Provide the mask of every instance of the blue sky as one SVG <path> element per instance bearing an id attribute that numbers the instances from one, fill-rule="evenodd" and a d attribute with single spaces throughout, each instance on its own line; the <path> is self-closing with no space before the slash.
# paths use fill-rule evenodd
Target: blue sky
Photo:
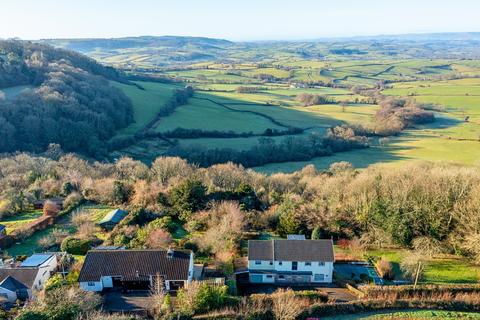
<path id="1" fill-rule="evenodd" d="M 311 39 L 323 37 L 438 32 L 480 31 L 480 0 L 356 0 L 291 0 L 287 1 L 277 0 L 146 0 L 0 0 L 0 38 L 18 37 L 25 39 L 54 38 L 113 37 L 149 35 L 179 35 L 202 36 L 239 40 Z"/>

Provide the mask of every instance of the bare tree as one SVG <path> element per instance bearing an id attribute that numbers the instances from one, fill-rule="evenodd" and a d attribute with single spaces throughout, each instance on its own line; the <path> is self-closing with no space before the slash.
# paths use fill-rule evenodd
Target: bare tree
<path id="1" fill-rule="evenodd" d="M 273 304 L 272 309 L 276 320 L 295 320 L 300 313 L 304 310 L 305 306 L 305 300 L 300 299 L 295 296 L 293 290 L 289 289 L 287 290 L 283 289 L 279 289 L 271 296 Z"/>

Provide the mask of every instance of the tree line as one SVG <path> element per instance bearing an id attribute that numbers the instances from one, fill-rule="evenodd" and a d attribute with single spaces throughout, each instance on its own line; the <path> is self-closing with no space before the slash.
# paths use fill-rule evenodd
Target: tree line
<path id="1" fill-rule="evenodd" d="M 288 136 L 284 138 L 279 142 L 271 138 L 265 137 L 259 138 L 257 144 L 246 150 L 239 150 L 231 148 L 216 148 L 210 149 L 200 146 L 175 146 L 166 153 L 170 156 L 177 156 L 203 167 L 207 167 L 214 164 L 223 163 L 231 161 L 246 167 L 251 167 L 260 166 L 269 163 L 276 163 L 292 161 L 306 161 L 316 157 L 327 156 L 333 153 L 368 147 L 368 139 L 363 136 L 357 136 L 351 128 L 345 127 L 337 127 L 329 129 L 325 137 L 317 133 L 313 133 L 307 136 Z"/>

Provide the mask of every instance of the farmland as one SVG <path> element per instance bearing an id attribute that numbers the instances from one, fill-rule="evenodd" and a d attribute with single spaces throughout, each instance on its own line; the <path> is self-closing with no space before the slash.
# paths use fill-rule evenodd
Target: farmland
<path id="1" fill-rule="evenodd" d="M 300 135 L 307 135 L 313 132 L 323 134 L 327 128 L 345 124 L 370 125 L 379 107 L 369 102 L 368 97 L 358 93 L 355 88 L 372 88 L 382 81 L 393 82 L 380 88 L 381 95 L 412 98 L 421 103 L 430 103 L 440 106 L 443 111 L 437 114 L 437 121 L 433 124 L 417 126 L 380 143 L 375 139 L 371 140 L 369 149 L 348 151 L 302 162 L 270 163 L 255 169 L 269 173 L 295 171 L 308 164 L 313 164 L 320 169 L 327 168 L 334 162 L 347 161 L 360 168 L 377 163 L 386 163 L 395 165 L 414 160 L 445 160 L 474 165 L 480 155 L 477 147 L 480 134 L 478 109 L 480 90 L 480 64 L 475 61 L 429 60 L 369 60 L 315 61 L 289 58 L 267 63 L 233 63 L 227 64 L 207 62 L 173 70 L 167 68 L 159 74 L 178 82 L 169 84 L 141 82 L 142 90 L 132 86 L 117 84 L 134 102 L 135 123 L 120 131 L 119 135 L 134 134 L 143 128 L 153 119 L 174 89 L 186 84 L 195 87 L 195 94 L 186 104 L 180 106 L 170 115 L 163 117 L 154 125 L 153 130 L 161 134 L 171 132 L 178 128 L 243 134 L 243 137 L 217 137 L 175 138 L 175 143 L 181 146 L 198 146 L 208 149 L 215 148 L 248 149 L 255 145 L 266 130 L 283 130 L 291 126 L 305 130 Z M 171 145 L 160 139 L 148 138 L 115 153 L 115 157 L 125 154 L 148 162 L 159 156 L 168 153 Z M 326 97 L 332 103 L 305 107 L 295 98 L 301 94 L 314 94 Z M 244 93 L 238 90 L 243 86 L 252 88 L 252 92 Z M 273 138 L 278 142 L 283 140 L 288 134 Z M 441 80 L 453 76 L 461 79 Z"/>

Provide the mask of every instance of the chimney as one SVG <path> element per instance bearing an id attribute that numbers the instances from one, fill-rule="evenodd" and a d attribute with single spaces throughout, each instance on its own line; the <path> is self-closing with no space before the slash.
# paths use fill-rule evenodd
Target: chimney
<path id="1" fill-rule="evenodd" d="M 170 246 L 167 251 L 167 257 L 168 259 L 172 259 L 174 255 L 174 252 L 171 248 Z"/>

